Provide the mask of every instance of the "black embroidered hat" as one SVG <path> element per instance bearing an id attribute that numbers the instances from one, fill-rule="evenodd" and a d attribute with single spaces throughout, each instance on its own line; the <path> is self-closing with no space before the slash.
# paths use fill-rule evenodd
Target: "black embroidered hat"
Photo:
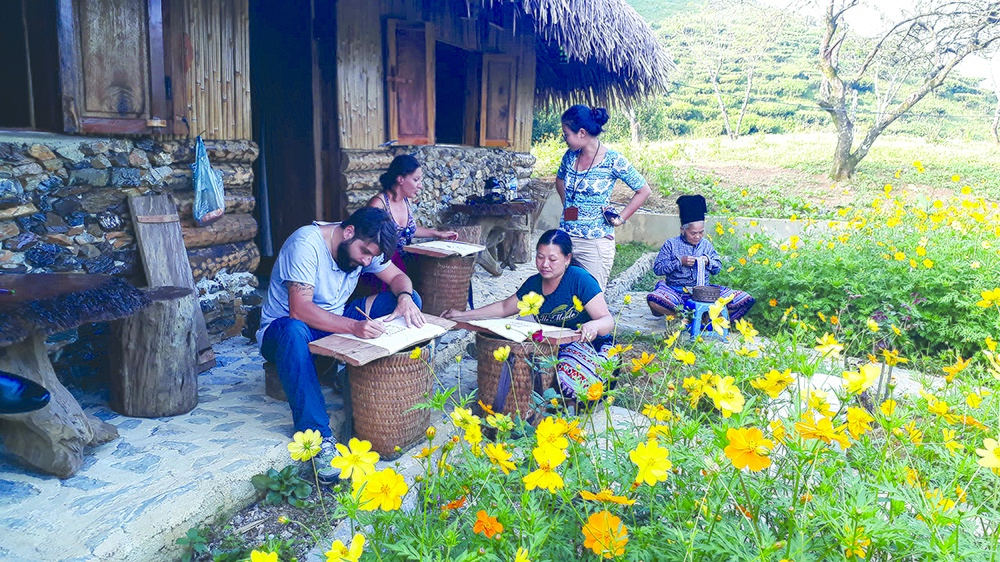
<path id="1" fill-rule="evenodd" d="M 684 225 L 694 222 L 704 221 L 707 210 L 706 199 L 700 195 L 684 195 L 677 199 L 679 210 L 681 224 Z"/>

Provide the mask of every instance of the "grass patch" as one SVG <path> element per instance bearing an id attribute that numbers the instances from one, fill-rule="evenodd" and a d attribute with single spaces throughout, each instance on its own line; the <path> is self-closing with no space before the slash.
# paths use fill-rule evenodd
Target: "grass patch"
<path id="1" fill-rule="evenodd" d="M 657 251 L 657 249 L 647 244 L 640 242 L 632 242 L 625 244 L 617 244 L 615 256 L 609 279 L 614 279 L 636 262 L 644 255 L 648 253 Z"/>

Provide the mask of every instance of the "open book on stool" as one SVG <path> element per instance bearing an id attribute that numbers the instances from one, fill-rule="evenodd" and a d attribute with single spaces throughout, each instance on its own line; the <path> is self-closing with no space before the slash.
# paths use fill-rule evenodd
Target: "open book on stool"
<path id="1" fill-rule="evenodd" d="M 457 322 L 457 327 L 473 331 L 492 333 L 515 342 L 523 342 L 541 330 L 543 341 L 557 345 L 580 340 L 581 334 L 577 331 L 572 329 L 546 325 L 535 322 L 512 318 L 501 318 L 497 319 L 482 319 Z"/>

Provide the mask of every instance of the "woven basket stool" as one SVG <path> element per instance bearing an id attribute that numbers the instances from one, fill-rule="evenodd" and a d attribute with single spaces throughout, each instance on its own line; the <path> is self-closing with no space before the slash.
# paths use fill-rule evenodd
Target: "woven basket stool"
<path id="1" fill-rule="evenodd" d="M 557 354 L 557 346 L 546 343 L 537 344 L 530 340 L 520 343 L 513 342 L 490 334 L 480 332 L 476 334 L 478 395 L 479 400 L 488 405 L 493 405 L 504 364 L 493 357 L 493 351 L 506 345 L 510 346 L 510 359 L 513 364 L 511 376 L 511 389 L 501 413 L 510 414 L 519 412 L 522 419 L 531 411 L 531 397 L 537 382 L 541 393 L 553 385 L 555 380 L 555 367 L 541 370 L 537 381 L 532 363 L 546 357 L 551 357 Z"/>
<path id="2" fill-rule="evenodd" d="M 450 309 L 466 311 L 469 294 L 469 288 L 476 261 L 476 255 L 464 256 L 456 256 L 441 258 L 422 256 L 416 261 L 417 273 L 411 277 L 417 291 L 423 300 L 422 312 L 426 314 L 439 315 Z"/>
<path id="3" fill-rule="evenodd" d="M 411 445 L 423 439 L 430 422 L 430 410 L 412 410 L 416 404 L 426 401 L 432 389 L 432 374 L 426 358 L 430 351 L 424 349 L 420 359 L 411 359 L 409 349 L 361 366 L 347 365 L 353 411 L 354 433 L 358 438 L 371 442 L 373 450 L 377 452 L 386 460 L 395 459 Z"/>

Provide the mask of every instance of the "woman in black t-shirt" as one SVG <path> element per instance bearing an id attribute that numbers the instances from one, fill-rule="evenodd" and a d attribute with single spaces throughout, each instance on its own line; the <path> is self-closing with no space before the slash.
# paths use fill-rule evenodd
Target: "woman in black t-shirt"
<path id="1" fill-rule="evenodd" d="M 577 329 L 581 335 L 581 341 L 561 345 L 557 370 L 561 390 L 566 397 L 575 397 L 579 390 L 586 391 L 591 384 L 603 381 L 597 366 L 607 359 L 607 351 L 613 343 L 611 335 L 615 324 L 599 285 L 594 277 L 584 269 L 572 264 L 572 243 L 570 237 L 562 230 L 549 230 L 541 236 L 536 247 L 535 265 L 539 273 L 528 278 L 514 294 L 504 300 L 470 311 L 447 310 L 442 316 L 454 320 L 467 320 L 508 317 L 518 312 L 518 302 L 531 292 L 544 298 L 536 319 L 542 324 Z"/>

